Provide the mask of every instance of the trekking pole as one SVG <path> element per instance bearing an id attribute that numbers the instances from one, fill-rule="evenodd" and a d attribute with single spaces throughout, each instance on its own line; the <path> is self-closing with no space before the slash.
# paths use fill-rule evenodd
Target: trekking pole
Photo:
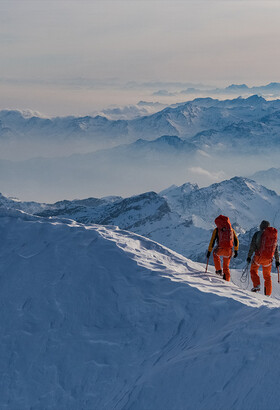
<path id="1" fill-rule="evenodd" d="M 209 262 L 209 258 L 208 256 L 205 270 L 205 273 L 207 273 L 208 266 Z M 278 271 L 279 273 L 279 269 L 278 267 Z"/>
<path id="2" fill-rule="evenodd" d="M 248 278 L 249 264 L 248 262 L 247 265 L 243 268 L 242 273 L 240 280 L 241 283 L 245 283 L 246 282 Z"/>

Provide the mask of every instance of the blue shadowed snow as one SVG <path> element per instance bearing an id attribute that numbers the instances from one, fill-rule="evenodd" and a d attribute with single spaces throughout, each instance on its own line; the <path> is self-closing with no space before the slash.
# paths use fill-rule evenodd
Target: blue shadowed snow
<path id="1" fill-rule="evenodd" d="M 280 303 L 275 282 L 274 287 L 275 298 L 267 298 L 240 289 L 232 283 L 228 284 L 213 274 L 205 275 L 202 266 L 192 262 L 154 242 L 116 227 L 86 226 L 69 221 L 45 220 L 14 211 L 0 211 L 0 226 L 2 239 L 0 247 L 1 274 L 0 279 L 0 338 L 0 409 L 46 409 L 76 410 L 85 409 L 180 409 L 279 409 L 280 394 L 277 384 L 279 371 Z"/>

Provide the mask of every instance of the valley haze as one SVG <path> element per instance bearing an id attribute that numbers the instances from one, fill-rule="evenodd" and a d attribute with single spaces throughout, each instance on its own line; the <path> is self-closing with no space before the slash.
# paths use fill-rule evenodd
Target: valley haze
<path id="1" fill-rule="evenodd" d="M 257 95 L 252 95 L 246 98 L 240 97 L 222 100 L 214 98 L 200 98 L 166 106 L 142 102 L 137 105 L 113 111 L 105 110 L 94 116 L 77 117 L 73 116 L 48 118 L 31 111 L 7 110 L 0 111 L 0 181 L 1 191 L 8 196 L 16 196 L 23 200 L 33 200 L 45 202 L 94 196 L 98 197 L 114 195 L 129 196 L 152 190 L 158 192 L 173 184 L 180 185 L 186 182 L 198 183 L 201 187 L 236 176 L 250 177 L 261 171 L 279 167 L 280 100 L 276 99 L 269 100 Z M 280 192 L 277 181 L 266 178 L 266 185 Z"/>

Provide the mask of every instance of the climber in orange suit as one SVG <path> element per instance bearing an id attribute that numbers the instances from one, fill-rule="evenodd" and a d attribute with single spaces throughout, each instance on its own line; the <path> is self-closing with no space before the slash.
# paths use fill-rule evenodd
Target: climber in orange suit
<path id="1" fill-rule="evenodd" d="M 232 248 L 234 245 L 234 259 L 238 254 L 239 242 L 237 236 L 235 232 L 231 226 L 229 218 L 225 216 L 221 215 L 214 220 L 217 226 L 214 230 L 210 241 L 207 254 L 208 259 L 216 242 L 217 244 L 214 249 L 213 254 L 214 263 L 216 271 L 216 274 L 223 275 L 223 277 L 226 281 L 230 281 L 230 272 L 229 267 L 230 261 L 232 254 Z M 223 257 L 223 269 L 222 269 L 220 257 Z"/>

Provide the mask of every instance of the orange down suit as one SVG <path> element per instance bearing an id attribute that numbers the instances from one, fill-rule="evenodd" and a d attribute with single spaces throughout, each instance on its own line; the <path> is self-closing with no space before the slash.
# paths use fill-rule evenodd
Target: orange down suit
<path id="1" fill-rule="evenodd" d="M 256 254 L 255 255 L 252 261 L 250 270 L 252 282 L 253 282 L 253 286 L 256 287 L 260 285 L 260 278 L 258 274 L 258 270 L 260 266 L 262 264 L 262 268 L 264 280 L 265 294 L 268 296 L 270 296 L 272 292 L 272 285 L 271 274 L 272 260 L 270 259 L 265 259 L 260 256 Z"/>
<path id="2" fill-rule="evenodd" d="M 258 274 L 258 269 L 262 264 L 262 268 L 264 280 L 265 293 L 267 296 L 271 295 L 272 291 L 271 269 L 272 267 L 272 259 L 266 259 L 260 256 L 261 237 L 265 227 L 262 230 L 258 231 L 253 235 L 248 254 L 248 258 L 249 256 L 250 260 L 254 252 L 255 254 L 252 261 L 250 270 L 252 282 L 254 287 L 260 286 L 260 278 Z M 279 262 L 279 254 L 278 247 L 277 245 L 274 254 L 275 260 Z"/>
<path id="3" fill-rule="evenodd" d="M 211 253 L 212 250 L 216 241 L 217 241 L 217 245 L 213 251 L 213 255 L 214 263 L 216 271 L 223 271 L 225 281 L 230 281 L 230 272 L 229 267 L 230 261 L 232 254 L 232 249 L 230 248 L 220 248 L 219 245 L 219 241 L 218 228 L 215 228 L 212 235 L 209 245 L 208 250 Z M 237 251 L 239 246 L 239 242 L 235 232 L 233 229 L 234 241 L 234 250 Z M 220 257 L 223 257 L 223 270 L 221 266 L 221 261 Z"/>

